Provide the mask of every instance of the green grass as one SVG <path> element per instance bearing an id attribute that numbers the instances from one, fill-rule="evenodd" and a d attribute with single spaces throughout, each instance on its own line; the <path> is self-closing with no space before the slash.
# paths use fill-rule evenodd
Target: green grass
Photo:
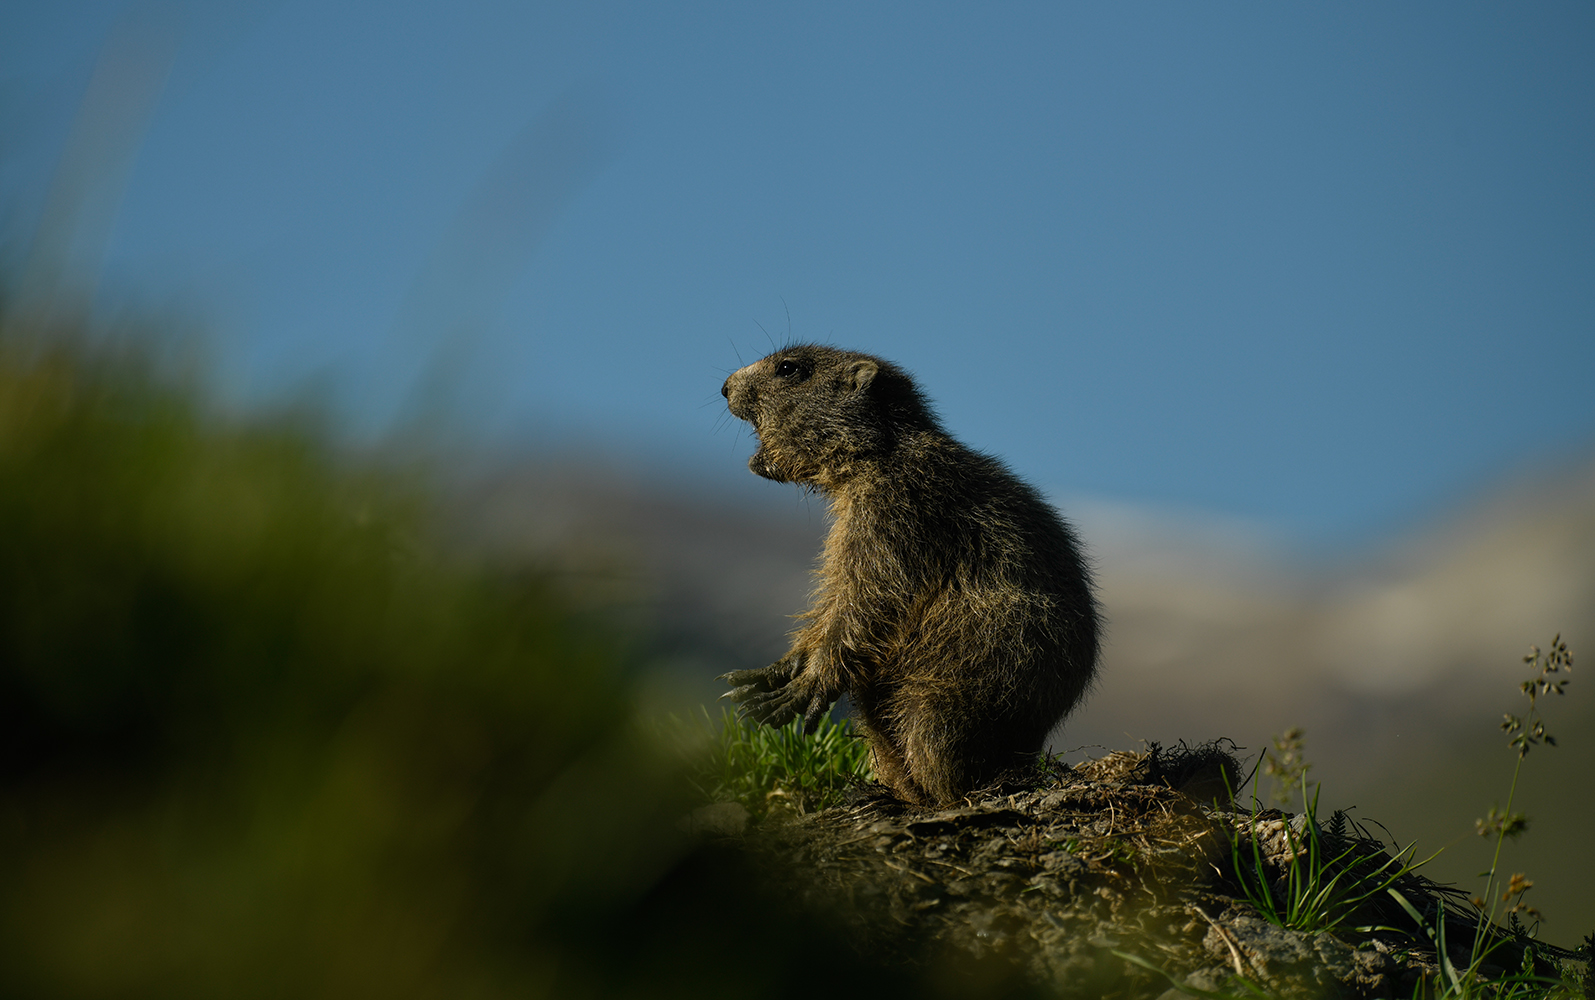
<path id="1" fill-rule="evenodd" d="M 742 719 L 730 709 L 722 709 L 717 720 L 705 709 L 700 709 L 700 716 L 689 720 L 671 719 L 678 743 L 687 754 L 689 779 L 697 793 L 707 802 L 737 801 L 757 820 L 777 811 L 805 813 L 841 804 L 848 790 L 870 778 L 867 743 L 854 733 L 849 722 L 823 718 L 815 733 L 805 737 L 802 718 L 776 729 Z"/>
<path id="2" fill-rule="evenodd" d="M 1379 842 L 1353 827 L 1343 812 L 1335 812 L 1327 831 L 1318 822 L 1319 785 L 1309 786 L 1303 769 L 1300 773 L 1300 790 L 1303 806 L 1300 834 L 1289 822 L 1283 828 L 1290 860 L 1278 882 L 1269 877 L 1259 839 L 1260 814 L 1254 811 L 1250 823 L 1251 836 L 1231 840 L 1232 865 L 1244 895 L 1263 918 L 1279 926 L 1302 932 L 1336 932 L 1361 912 L 1370 900 L 1382 901 L 1386 891 L 1403 881 L 1426 862 L 1415 860 L 1415 844 L 1388 854 Z"/>

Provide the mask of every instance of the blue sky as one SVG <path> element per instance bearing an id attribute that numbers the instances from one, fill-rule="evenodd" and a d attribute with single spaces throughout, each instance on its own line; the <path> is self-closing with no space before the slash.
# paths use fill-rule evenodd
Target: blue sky
<path id="1" fill-rule="evenodd" d="M 100 253 L 78 253 L 108 308 L 133 300 L 206 316 L 225 383 L 246 399 L 267 399 L 313 380 L 368 426 L 413 401 L 422 370 L 444 371 L 460 421 L 484 438 L 595 442 L 721 483 L 741 476 L 750 444 L 722 419 L 720 378 L 790 335 L 880 353 L 916 372 L 955 433 L 1048 489 L 1256 520 L 1310 544 L 1356 543 L 1408 526 L 1526 463 L 1589 458 L 1595 429 L 1595 8 L 1584 4 L 803 4 L 418 2 L 146 4 L 23 0 L 0 14 L 0 187 L 13 247 L 27 246 L 94 68 L 107 46 L 165 68 Z"/>

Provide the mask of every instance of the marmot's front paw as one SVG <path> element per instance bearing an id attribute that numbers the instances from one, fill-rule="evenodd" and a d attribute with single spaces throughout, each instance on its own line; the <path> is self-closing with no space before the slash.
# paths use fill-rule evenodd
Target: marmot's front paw
<path id="1" fill-rule="evenodd" d="M 738 704 L 742 713 L 757 722 L 774 727 L 782 727 L 800 714 L 804 717 L 805 733 L 812 734 L 829 706 L 841 694 L 818 690 L 813 684 L 799 677 L 799 666 L 790 656 L 766 668 L 730 672 L 718 678 L 734 686 L 721 698 L 729 698 Z"/>

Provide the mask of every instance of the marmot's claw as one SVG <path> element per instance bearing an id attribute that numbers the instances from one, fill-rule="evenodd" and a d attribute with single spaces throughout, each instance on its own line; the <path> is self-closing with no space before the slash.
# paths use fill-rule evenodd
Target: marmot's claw
<path id="1" fill-rule="evenodd" d="M 720 696 L 720 700 L 730 699 L 739 704 L 761 692 L 758 684 L 747 684 L 742 686 L 733 688 Z"/>
<path id="2" fill-rule="evenodd" d="M 722 675 L 718 679 L 735 687 L 755 685 L 774 690 L 786 684 L 795 676 L 797 669 L 788 659 L 780 661 L 762 668 L 731 671 Z"/>
<path id="3" fill-rule="evenodd" d="M 759 723 L 776 728 L 783 726 L 799 713 L 794 706 L 795 697 L 792 691 L 782 689 L 776 691 L 752 693 L 741 702 L 744 711 L 748 717 Z"/>
<path id="4" fill-rule="evenodd" d="M 769 668 L 731 671 L 716 678 L 736 688 L 742 688 L 754 686 L 761 683 L 768 685 L 769 680 L 767 672 Z"/>
<path id="5" fill-rule="evenodd" d="M 815 695 L 804 714 L 804 729 L 805 735 L 813 735 L 817 729 L 829 706 L 830 702 L 822 695 Z"/>

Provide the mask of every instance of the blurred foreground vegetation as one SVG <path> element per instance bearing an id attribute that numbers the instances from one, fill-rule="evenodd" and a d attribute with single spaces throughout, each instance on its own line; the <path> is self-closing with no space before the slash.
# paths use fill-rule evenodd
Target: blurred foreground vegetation
<path id="1" fill-rule="evenodd" d="M 789 995 L 808 991 L 816 961 L 877 993 L 895 994 L 895 981 L 847 956 L 824 928 L 762 898 L 736 856 L 688 841 L 678 827 L 687 791 L 630 715 L 621 653 L 543 579 L 494 576 L 428 551 L 426 494 L 417 477 L 340 453 L 313 418 L 244 419 L 222 413 L 194 380 L 162 375 L 139 346 L 78 324 L 30 325 L 0 309 L 0 893 L 0 994 L 27 997 Z"/>

